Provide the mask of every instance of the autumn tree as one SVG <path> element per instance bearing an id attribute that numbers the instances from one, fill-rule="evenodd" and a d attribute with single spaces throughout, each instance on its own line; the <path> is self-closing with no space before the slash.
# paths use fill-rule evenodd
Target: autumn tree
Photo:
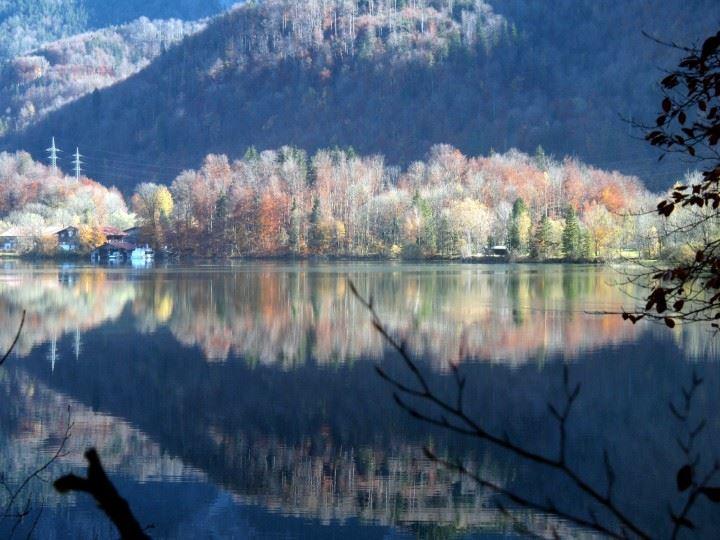
<path id="1" fill-rule="evenodd" d="M 614 242 L 617 237 L 617 230 L 614 216 L 603 206 L 599 204 L 593 204 L 584 212 L 584 221 L 587 229 L 590 246 L 590 252 L 592 256 L 597 259 L 605 257 L 609 255 L 609 251 L 614 244 Z"/>
<path id="2" fill-rule="evenodd" d="M 509 246 L 511 250 L 518 253 L 522 253 L 528 250 L 531 236 L 532 224 L 528 208 L 522 198 L 519 198 L 514 201 L 512 212 L 509 233 Z"/>
<path id="3" fill-rule="evenodd" d="M 89 225 L 81 225 L 78 230 L 80 249 L 83 252 L 88 253 L 96 248 L 101 246 L 107 242 L 107 239 L 101 227 Z"/>
<path id="4" fill-rule="evenodd" d="M 174 204 L 172 194 L 166 186 L 152 183 L 141 183 L 136 189 L 132 199 L 133 208 L 143 226 L 143 235 L 151 245 L 157 248 L 165 246 L 165 238 Z"/>

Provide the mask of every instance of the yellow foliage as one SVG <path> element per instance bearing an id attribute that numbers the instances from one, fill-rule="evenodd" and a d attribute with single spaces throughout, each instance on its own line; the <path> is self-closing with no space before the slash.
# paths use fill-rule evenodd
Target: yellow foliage
<path id="1" fill-rule="evenodd" d="M 162 185 L 156 189 L 154 196 L 154 205 L 157 218 L 168 218 L 172 213 L 174 206 L 174 202 L 171 193 L 167 187 Z"/>
<path id="2" fill-rule="evenodd" d="M 87 225 L 81 225 L 79 228 L 78 233 L 81 249 L 85 251 L 90 251 L 105 244 L 108 240 L 102 230 L 98 227 Z"/>

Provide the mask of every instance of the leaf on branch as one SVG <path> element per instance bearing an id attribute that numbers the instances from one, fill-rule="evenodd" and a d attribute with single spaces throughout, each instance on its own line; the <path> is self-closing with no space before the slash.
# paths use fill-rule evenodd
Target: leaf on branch
<path id="1" fill-rule="evenodd" d="M 678 122 L 681 124 L 685 124 L 686 120 L 686 115 L 684 111 L 681 111 L 678 115 Z"/>
<path id="2" fill-rule="evenodd" d="M 675 204 L 667 201 L 662 201 L 658 204 L 657 209 L 659 214 L 668 217 L 671 215 L 674 210 Z"/>
<path id="3" fill-rule="evenodd" d="M 717 34 L 708 38 L 703 44 L 700 58 L 703 62 L 711 55 L 720 47 L 720 32 Z"/>
<path id="4" fill-rule="evenodd" d="M 671 112 L 670 111 L 672 107 L 672 103 L 669 97 L 665 97 L 662 102 L 662 108 L 665 113 Z"/>
<path id="5" fill-rule="evenodd" d="M 677 312 L 678 312 L 682 311 L 685 301 L 682 299 L 678 299 L 673 305 L 674 310 Z"/>
<path id="6" fill-rule="evenodd" d="M 664 319 L 664 323 L 670 328 L 674 328 L 676 324 L 674 320 L 673 319 L 669 317 L 665 317 Z"/>
<path id="7" fill-rule="evenodd" d="M 676 477 L 676 482 L 678 491 L 682 492 L 688 489 L 692 484 L 694 476 L 694 471 L 692 466 L 688 464 L 689 465 L 685 465 L 678 470 Z"/>
<path id="8" fill-rule="evenodd" d="M 704 495 L 711 501 L 715 503 L 720 503 L 720 487 L 702 487 L 699 492 Z"/>
<path id="9" fill-rule="evenodd" d="M 671 74 L 662 79 L 661 84 L 664 88 L 671 89 L 678 85 L 678 79 L 676 74 Z"/>

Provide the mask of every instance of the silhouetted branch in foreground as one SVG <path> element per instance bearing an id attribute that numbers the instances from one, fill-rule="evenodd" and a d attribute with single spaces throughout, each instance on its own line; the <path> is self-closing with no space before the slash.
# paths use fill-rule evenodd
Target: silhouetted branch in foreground
<path id="1" fill-rule="evenodd" d="M 23 310 L 20 323 L 18 329 L 14 338 L 11 344 L 4 354 L 0 360 L 0 366 L 5 362 L 12 352 L 17 344 L 18 341 L 25 322 L 26 312 L 27 311 Z"/>
<path id="2" fill-rule="evenodd" d="M 686 436 L 677 438 L 677 443 L 685 457 L 685 464 L 677 471 L 676 478 L 677 488 L 680 493 L 687 492 L 687 496 L 680 511 L 677 515 L 670 507 L 669 514 L 673 525 L 671 538 L 675 540 L 683 529 L 693 530 L 697 527 L 688 517 L 690 513 L 702 496 L 714 503 L 720 502 L 720 488 L 709 485 L 720 469 L 720 462 L 716 459 L 704 474 L 700 475 L 699 468 L 700 457 L 695 448 L 695 444 L 699 436 L 704 430 L 707 424 L 707 419 L 698 420 L 696 424 L 692 424 L 691 413 L 692 402 L 703 381 L 694 371 L 689 389 L 682 388 L 682 400 L 681 405 L 677 405 L 671 401 L 669 405 L 672 414 L 682 425 Z"/>
<path id="3" fill-rule="evenodd" d="M 396 403 L 413 417 L 452 432 L 486 441 L 514 454 L 527 461 L 559 472 L 572 482 L 594 504 L 604 509 L 615 518 L 616 523 L 602 523 L 594 510 L 590 508 L 586 517 L 558 509 L 551 500 L 541 503 L 502 487 L 474 474 L 470 475 L 483 486 L 511 502 L 533 510 L 556 516 L 566 521 L 613 538 L 627 538 L 631 534 L 638 538 L 647 539 L 652 537 L 620 509 L 612 498 L 613 472 L 606 457 L 607 486 L 605 490 L 594 487 L 566 462 L 567 446 L 566 426 L 574 403 L 580 392 L 580 385 L 571 385 L 566 365 L 563 373 L 564 403 L 558 408 L 548 403 L 549 410 L 558 423 L 558 450 L 555 456 L 538 453 L 513 442 L 507 434 L 494 434 L 466 413 L 463 402 L 466 380 L 460 373 L 457 365 L 451 365 L 456 387 L 455 400 L 444 399 L 431 385 L 408 353 L 404 344 L 391 335 L 378 316 L 371 299 L 367 300 L 358 292 L 354 284 L 350 281 L 349 286 L 352 293 L 369 311 L 372 317 L 372 324 L 390 346 L 398 353 L 415 382 L 408 384 L 392 376 L 377 364 L 376 372 L 395 389 L 393 396 Z M 426 448 L 426 454 L 431 458 L 459 472 L 469 473 L 460 463 L 453 463 L 439 459 L 431 450 Z M 432 407 L 432 412 L 424 412 L 409 403 L 408 398 L 419 400 Z"/>
<path id="4" fill-rule="evenodd" d="M 123 539 L 146 539 L 150 538 L 141 527 L 131 510 L 126 500 L 122 498 L 106 474 L 96 450 L 92 448 L 85 452 L 85 457 L 88 462 L 88 474 L 86 479 L 73 474 L 69 474 L 60 478 L 54 482 L 55 489 L 61 493 L 65 493 L 73 491 L 85 492 L 91 495 L 115 526 Z"/>
<path id="5" fill-rule="evenodd" d="M 430 460 L 470 478 L 497 496 L 496 506 L 520 533 L 541 537 L 531 530 L 506 508 L 504 501 L 531 510 L 554 516 L 568 523 L 614 538 L 651 538 L 651 534 L 620 508 L 614 499 L 613 492 L 616 476 L 607 449 L 603 453 L 605 484 L 604 489 L 594 486 L 567 462 L 567 424 L 574 404 L 580 393 L 580 384 L 571 384 L 568 367 L 563 365 L 562 403 L 558 407 L 548 402 L 548 409 L 558 426 L 558 449 L 555 455 L 538 453 L 512 441 L 506 433 L 499 435 L 491 432 L 476 419 L 469 416 L 464 407 L 463 397 L 467 381 L 456 364 L 451 364 L 456 389 L 454 399 L 444 398 L 431 384 L 408 353 L 404 343 L 397 340 L 381 322 L 371 299 L 365 300 L 350 280 L 349 287 L 352 293 L 370 312 L 373 325 L 383 338 L 400 356 L 411 377 L 410 383 L 400 380 L 376 364 L 377 373 L 394 388 L 393 396 L 397 404 L 414 418 L 458 434 L 486 441 L 521 458 L 527 462 L 556 471 L 574 484 L 586 498 L 588 507 L 586 516 L 559 508 L 550 500 L 540 502 L 489 480 L 470 470 L 461 462 L 440 457 L 428 447 L 423 450 Z M 720 470 L 720 461 L 716 460 L 702 475 L 699 470 L 700 456 L 695 448 L 697 440 L 707 424 L 707 419 L 691 421 L 692 401 L 703 381 L 694 371 L 689 388 L 682 388 L 682 401 L 680 405 L 669 402 L 670 412 L 683 424 L 684 434 L 676 440 L 684 455 L 684 462 L 676 474 L 677 489 L 683 499 L 679 512 L 669 509 L 671 523 L 670 538 L 676 539 L 682 530 L 695 530 L 696 526 L 688 516 L 700 499 L 704 499 L 716 504 L 720 503 L 720 487 L 710 484 Z M 554 538 L 559 536 L 557 526 L 552 526 L 551 533 Z M 423 411 L 412 402 L 427 405 Z"/>

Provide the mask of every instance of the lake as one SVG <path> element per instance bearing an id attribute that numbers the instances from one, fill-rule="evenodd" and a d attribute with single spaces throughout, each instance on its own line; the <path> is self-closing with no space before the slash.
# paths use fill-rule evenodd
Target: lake
<path id="1" fill-rule="evenodd" d="M 535 470 L 494 447 L 435 430 L 411 418 L 394 404 L 391 388 L 375 373 L 375 364 L 402 376 L 402 366 L 371 324 L 370 314 L 349 292 L 348 279 L 373 300 L 382 322 L 399 337 L 440 392 L 453 392 L 452 364 L 468 378 L 467 407 L 489 429 L 541 452 L 555 452 L 559 431 L 548 411 L 548 402 L 560 402 L 563 366 L 583 386 L 568 423 L 568 459 L 596 486 L 605 483 L 603 453 L 606 449 L 616 475 L 614 501 L 649 529 L 668 527 L 668 504 L 679 505 L 674 475 L 684 458 L 675 440 L 685 429 L 667 407 L 697 371 L 705 380 L 693 404 L 692 421 L 709 420 L 695 447 L 707 464 L 720 442 L 720 372 L 714 340 L 706 328 L 626 323 L 618 316 L 591 313 L 631 308 L 639 291 L 624 283 L 622 272 L 600 266 L 361 263 L 269 263 L 141 268 L 40 265 L 5 260 L 0 268 L 0 347 L 10 345 L 24 309 L 28 315 L 16 349 L 1 369 L 0 453 L 4 481 L 11 490 L 56 452 L 70 423 L 70 436 L 59 459 L 23 492 L 18 504 L 29 511 L 14 533 L 23 538 L 32 530 L 37 538 L 114 538 L 114 531 L 88 496 L 55 494 L 49 481 L 71 471 L 85 475 L 84 449 L 96 446 L 109 474 L 154 538 L 498 538 L 512 534 L 512 523 L 474 482 L 424 458 L 424 445 L 462 460 L 469 468 L 502 485 L 577 512 L 586 512 L 574 490 L 545 470 Z M 540 531 L 554 525 L 579 537 L 585 534 L 541 514 L 517 511 L 517 515 Z M 697 520 L 719 526 L 717 512 L 700 505 Z M 4 517 L 0 529 L 8 534 L 16 522 Z"/>

